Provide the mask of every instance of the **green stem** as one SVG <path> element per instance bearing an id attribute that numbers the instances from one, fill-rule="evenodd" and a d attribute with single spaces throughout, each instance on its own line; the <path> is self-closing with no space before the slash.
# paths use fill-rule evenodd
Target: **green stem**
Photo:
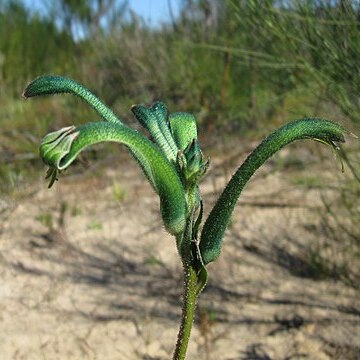
<path id="1" fill-rule="evenodd" d="M 189 340 L 194 317 L 194 312 L 196 307 L 197 289 L 197 277 L 196 272 L 192 265 L 188 263 L 184 263 L 184 295 L 182 313 L 181 322 L 176 346 L 173 358 L 173 360 L 181 360 L 185 359 L 187 349 Z"/>

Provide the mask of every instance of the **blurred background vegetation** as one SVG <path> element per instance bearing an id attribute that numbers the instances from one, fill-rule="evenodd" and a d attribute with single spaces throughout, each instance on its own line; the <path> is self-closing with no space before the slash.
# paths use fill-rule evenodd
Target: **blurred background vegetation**
<path id="1" fill-rule="evenodd" d="M 342 0 L 247 0 L 178 0 L 176 13 L 172 7 L 173 2 L 168 1 L 169 15 L 161 24 L 151 24 L 129 8 L 127 1 L 105 0 L 80 0 L 32 1 L 38 6 L 32 6 L 30 1 L 0 0 L 0 196 L 16 195 L 31 177 L 37 176 L 42 166 L 38 158 L 38 143 L 42 136 L 49 131 L 66 125 L 94 120 L 94 114 L 71 97 L 66 96 L 25 102 L 20 95 L 27 82 L 42 74 L 59 74 L 74 78 L 94 91 L 127 122 L 132 122 L 129 109 L 133 103 L 148 103 L 160 99 L 166 103 L 171 111 L 187 111 L 196 114 L 200 127 L 216 145 L 229 135 L 241 140 L 260 138 L 271 130 L 288 120 L 309 116 L 324 117 L 339 121 L 353 132 L 359 134 L 360 116 L 360 5 L 358 1 Z M 324 220 L 331 213 L 335 220 L 324 222 L 324 229 L 341 241 L 346 242 L 360 259 L 360 208 L 358 199 L 360 194 L 358 166 L 360 158 L 358 144 L 347 148 L 346 161 L 350 166 L 346 178 L 341 178 L 335 195 L 324 201 Z M 106 154 L 106 148 L 100 148 L 98 156 Z M 313 263 L 323 265 L 317 257 Z M 332 269 L 324 268 L 325 273 L 331 273 Z"/>

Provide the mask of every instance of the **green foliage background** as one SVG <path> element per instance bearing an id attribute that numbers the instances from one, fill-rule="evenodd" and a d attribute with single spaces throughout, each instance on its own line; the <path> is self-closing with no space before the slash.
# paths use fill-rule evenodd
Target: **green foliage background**
<path id="1" fill-rule="evenodd" d="M 167 22 L 159 28 L 150 27 L 134 14 L 127 16 L 125 3 L 110 1 L 82 1 L 58 0 L 42 14 L 27 8 L 21 1 L 3 0 L 0 4 L 1 97 L 17 99 L 25 83 L 43 73 L 61 73 L 85 82 L 96 90 L 109 103 L 124 112 L 129 103 L 149 101 L 160 98 L 175 106 L 196 112 L 204 123 L 211 125 L 225 124 L 239 126 L 243 129 L 256 128 L 259 122 L 277 117 L 289 94 L 294 90 L 313 92 L 308 97 L 327 97 L 354 121 L 358 118 L 358 107 L 359 73 L 357 66 L 360 55 L 359 32 L 359 4 L 349 1 L 256 1 L 214 0 L 182 1 L 181 15 L 174 19 L 163 19 Z M 304 110 L 305 98 L 297 105 L 299 116 Z"/>

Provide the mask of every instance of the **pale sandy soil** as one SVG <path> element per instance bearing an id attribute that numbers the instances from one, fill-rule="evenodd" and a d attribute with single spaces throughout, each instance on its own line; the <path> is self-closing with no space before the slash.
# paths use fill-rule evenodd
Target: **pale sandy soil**
<path id="1" fill-rule="evenodd" d="M 135 167 L 128 165 L 110 170 L 100 178 L 66 177 L 49 190 L 43 184 L 35 185 L 31 194 L 21 201 L 2 200 L 0 222 L 0 359 L 170 359 L 176 337 L 181 305 L 181 268 L 173 239 L 164 232 L 158 214 L 158 200 Z M 221 360 L 240 359 L 254 360 L 287 359 L 360 359 L 360 309 L 359 292 L 335 280 L 314 280 L 302 256 L 307 243 L 318 241 L 315 234 L 305 230 L 318 222 L 314 207 L 320 203 L 317 190 L 305 192 L 296 189 L 283 174 L 272 172 L 269 166 L 260 172 L 246 190 L 227 233 L 221 259 L 209 266 L 210 278 L 207 288 L 201 296 L 196 323 L 193 330 L 187 359 Z M 207 208 L 215 199 L 213 192 L 224 184 L 223 171 L 214 171 L 205 180 L 202 187 Z M 61 206 L 66 201 L 63 226 L 59 225 Z M 44 219 L 51 214 L 53 228 L 44 225 Z M 296 206 L 253 206 L 255 204 L 288 204 Z M 119 187 L 126 197 L 119 202 Z"/>

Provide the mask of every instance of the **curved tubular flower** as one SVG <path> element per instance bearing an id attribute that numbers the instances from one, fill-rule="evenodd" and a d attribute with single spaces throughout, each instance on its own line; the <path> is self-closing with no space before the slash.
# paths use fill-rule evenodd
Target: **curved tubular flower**
<path id="1" fill-rule="evenodd" d="M 91 145 L 104 141 L 117 142 L 124 144 L 137 155 L 137 158 L 148 177 L 150 177 L 156 191 L 159 195 L 160 199 L 160 208 L 165 227 L 170 233 L 175 235 L 180 234 L 185 230 L 185 196 L 183 187 L 174 167 L 157 147 L 149 140 L 134 130 L 120 124 L 105 122 L 92 122 L 78 127 L 71 126 L 49 134 L 45 136 L 40 146 L 40 153 L 45 163 L 49 165 L 52 170 L 49 174 L 53 183 L 56 176 L 56 172 L 66 169 L 83 149 Z"/>
<path id="2" fill-rule="evenodd" d="M 118 123 L 122 123 L 118 117 L 99 99 L 94 94 L 84 87 L 71 79 L 60 76 L 56 76 L 44 75 L 46 76 L 41 76 L 29 83 L 23 93 L 23 97 L 26 98 L 37 96 L 46 95 L 66 93 L 70 93 L 79 97 L 87 103 L 106 121 Z"/>
<path id="3" fill-rule="evenodd" d="M 263 163 L 275 153 L 286 145 L 294 141 L 301 139 L 313 139 L 329 145 L 336 149 L 335 142 L 344 142 L 344 134 L 345 130 L 339 125 L 326 120 L 313 118 L 297 120 L 289 123 L 281 127 L 266 138 L 247 158 L 244 163 L 240 166 L 223 191 L 209 215 L 202 230 L 199 247 L 203 261 L 205 265 L 217 259 L 221 250 L 223 236 L 229 222 L 236 203 L 242 190 L 250 178 Z"/>
<path id="4" fill-rule="evenodd" d="M 95 109 L 98 114 L 110 124 L 118 125 L 114 127 L 106 126 L 104 122 L 99 125 L 87 124 L 76 129 L 69 127 L 50 134 L 45 137 L 40 148 L 43 158 L 50 166 L 47 176 L 50 180 L 49 188 L 55 182 L 58 171 L 64 169 L 71 163 L 78 152 L 88 145 L 101 141 L 116 141 L 121 142 L 127 146 L 131 153 L 139 164 L 148 180 L 160 197 L 160 205 L 165 227 L 171 234 L 181 234 L 185 227 L 185 196 L 183 187 L 174 167 L 168 161 L 162 152 L 146 138 L 135 131 L 125 126 L 106 105 L 87 89 L 73 80 L 59 76 L 41 76 L 29 83 L 23 93 L 24 98 L 45 95 L 67 93 L 73 94 L 79 97 Z M 146 115 L 155 117 L 156 121 L 164 122 L 167 114 L 166 106 L 158 102 L 150 111 L 144 107 Z M 176 159 L 176 150 L 172 149 L 175 154 L 172 158 Z M 77 153 L 73 150 L 79 146 Z M 175 142 L 172 147 L 176 148 Z M 79 140 L 75 141 L 78 136 Z"/>
<path id="5" fill-rule="evenodd" d="M 46 95 L 68 93 L 78 96 L 93 108 L 104 120 L 122 125 L 122 121 L 118 118 L 115 115 L 106 105 L 85 87 L 71 79 L 60 76 L 44 75 L 46 76 L 41 76 L 29 83 L 23 93 L 23 97 L 26 98 L 37 96 Z M 143 165 L 145 162 L 140 153 L 138 153 L 134 150 L 129 149 L 131 153 L 142 168 L 147 178 L 153 187 L 155 188 L 153 180 L 151 176 Z M 46 177 L 51 179 L 49 186 L 50 188 L 56 179 L 57 171 L 50 169 Z"/>
<path id="6" fill-rule="evenodd" d="M 154 140 L 163 151 L 169 160 L 175 162 L 178 150 L 167 124 L 167 110 L 164 104 L 160 102 L 156 102 L 152 107 L 148 108 L 144 106 L 140 105 L 136 105 L 132 106 L 131 110 L 137 119 L 144 128 L 150 133 Z"/>

